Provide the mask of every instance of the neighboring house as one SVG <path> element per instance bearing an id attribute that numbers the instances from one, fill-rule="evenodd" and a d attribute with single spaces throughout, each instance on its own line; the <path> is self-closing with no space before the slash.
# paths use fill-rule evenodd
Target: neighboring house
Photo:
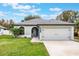
<path id="1" fill-rule="evenodd" d="M 24 34 L 21 35 L 21 36 L 33 38 L 34 37 L 36 37 L 41 40 L 74 40 L 74 24 L 72 23 L 65 22 L 58 20 L 52 20 L 54 19 L 50 20 L 36 19 L 30 19 L 32 20 L 28 20 L 20 23 L 16 23 L 15 26 L 15 27 L 19 28 L 23 28 L 24 30 Z"/>
<path id="2" fill-rule="evenodd" d="M 11 35 L 12 34 L 10 30 L 6 30 L 8 29 L 2 26 L 0 26 L 0 35 Z"/>

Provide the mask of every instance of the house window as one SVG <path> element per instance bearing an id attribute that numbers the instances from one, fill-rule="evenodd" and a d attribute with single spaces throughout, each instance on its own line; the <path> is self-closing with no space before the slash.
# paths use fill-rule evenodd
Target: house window
<path id="1" fill-rule="evenodd" d="M 20 35 L 24 35 L 24 27 L 20 27 L 19 30 L 20 28 Z"/>

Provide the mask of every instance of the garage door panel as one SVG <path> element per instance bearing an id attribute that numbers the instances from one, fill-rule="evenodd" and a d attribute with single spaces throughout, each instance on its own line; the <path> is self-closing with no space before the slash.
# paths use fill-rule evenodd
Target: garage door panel
<path id="1" fill-rule="evenodd" d="M 62 39 L 60 40 L 65 39 L 69 39 L 70 37 L 70 29 L 66 28 L 68 29 L 44 29 L 42 35 L 43 33 L 43 39 L 45 40 L 49 39 L 47 40 L 53 40 L 60 39 L 58 40 Z"/>
<path id="2" fill-rule="evenodd" d="M 43 36 L 43 39 L 49 39 L 50 41 L 50 39 L 54 40 L 55 39 L 60 39 L 58 40 L 63 39 L 69 39 L 69 36 L 63 36 L 63 37 L 59 35 L 53 35 L 49 36 Z"/>

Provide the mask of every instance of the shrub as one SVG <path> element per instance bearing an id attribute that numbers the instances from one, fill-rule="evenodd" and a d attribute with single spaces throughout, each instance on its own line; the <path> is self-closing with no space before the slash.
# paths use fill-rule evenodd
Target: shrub
<path id="1" fill-rule="evenodd" d="M 20 35 L 20 31 L 22 31 L 18 28 L 11 28 L 12 33 L 14 34 L 15 38 L 19 36 L 17 35 Z"/>

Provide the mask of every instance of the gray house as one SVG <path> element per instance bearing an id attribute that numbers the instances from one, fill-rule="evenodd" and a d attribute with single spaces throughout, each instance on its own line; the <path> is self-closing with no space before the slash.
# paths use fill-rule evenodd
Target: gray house
<path id="1" fill-rule="evenodd" d="M 72 23 L 65 22 L 58 20 L 52 20 L 54 19 L 50 20 L 36 19 L 32 19 L 30 20 L 25 21 L 23 22 L 17 23 L 16 22 L 15 27 L 19 28 L 23 28 L 24 29 L 24 33 L 21 35 L 19 36 L 34 38 L 32 37 L 36 37 L 40 40 L 74 40 L 74 24 Z"/>

